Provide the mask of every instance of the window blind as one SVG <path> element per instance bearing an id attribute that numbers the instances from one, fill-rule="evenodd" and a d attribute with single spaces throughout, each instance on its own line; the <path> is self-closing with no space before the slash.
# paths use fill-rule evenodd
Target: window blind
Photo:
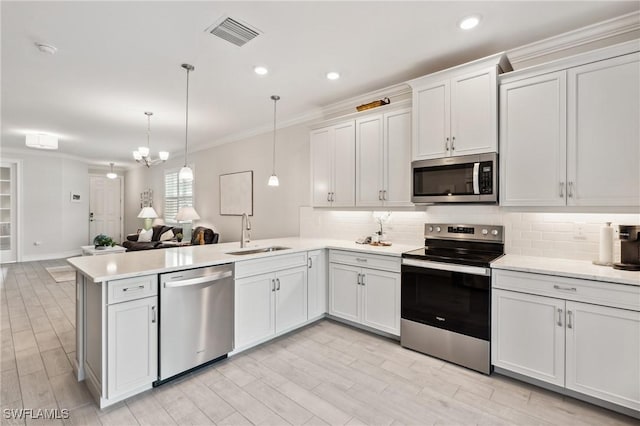
<path id="1" fill-rule="evenodd" d="M 184 181 L 179 181 L 178 177 L 179 171 L 169 171 L 165 172 L 165 195 L 164 199 L 165 203 L 164 210 L 164 216 L 165 220 L 174 221 L 178 211 L 181 207 L 193 205 L 193 181 L 188 182 Z"/>

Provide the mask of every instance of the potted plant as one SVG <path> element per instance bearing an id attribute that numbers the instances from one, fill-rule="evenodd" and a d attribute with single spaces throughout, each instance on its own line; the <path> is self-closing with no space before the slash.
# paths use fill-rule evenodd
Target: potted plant
<path id="1" fill-rule="evenodd" d="M 106 249 L 104 248 L 115 246 L 116 243 L 108 236 L 103 234 L 99 234 L 94 238 L 93 243 L 95 248 L 98 249 Z"/>
<path id="2" fill-rule="evenodd" d="M 183 238 L 183 234 L 181 233 L 177 233 L 175 236 L 177 241 L 180 242 L 181 242 Z"/>

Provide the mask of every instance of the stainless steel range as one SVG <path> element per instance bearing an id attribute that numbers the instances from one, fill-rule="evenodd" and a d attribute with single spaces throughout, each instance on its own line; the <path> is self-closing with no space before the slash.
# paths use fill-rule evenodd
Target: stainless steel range
<path id="1" fill-rule="evenodd" d="M 490 354 L 490 321 L 491 281 L 490 262 L 504 254 L 503 226 L 444 224 L 425 224 L 425 247 L 402 254 L 401 303 L 401 345 L 487 374 L 491 373 Z"/>

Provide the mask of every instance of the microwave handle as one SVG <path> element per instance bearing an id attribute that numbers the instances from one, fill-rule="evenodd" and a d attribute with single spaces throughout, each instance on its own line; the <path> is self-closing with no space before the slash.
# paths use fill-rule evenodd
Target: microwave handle
<path id="1" fill-rule="evenodd" d="M 475 162 L 473 168 L 473 188 L 474 194 L 480 194 L 479 181 L 479 174 L 480 164 L 479 162 Z"/>

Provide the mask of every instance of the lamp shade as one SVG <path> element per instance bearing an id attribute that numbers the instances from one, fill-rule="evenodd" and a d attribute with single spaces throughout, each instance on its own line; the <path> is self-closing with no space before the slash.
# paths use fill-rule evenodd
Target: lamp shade
<path id="1" fill-rule="evenodd" d="M 143 207 L 138 216 L 136 217 L 140 218 L 149 219 L 153 219 L 158 217 L 157 212 L 152 208 L 154 207 Z"/>
<path id="2" fill-rule="evenodd" d="M 180 208 L 176 216 L 176 221 L 183 221 L 198 220 L 201 218 L 192 206 L 186 206 Z"/>
<path id="3" fill-rule="evenodd" d="M 179 174 L 179 180 L 182 181 L 188 182 L 193 181 L 194 178 L 192 169 L 186 165 L 180 169 Z"/>

